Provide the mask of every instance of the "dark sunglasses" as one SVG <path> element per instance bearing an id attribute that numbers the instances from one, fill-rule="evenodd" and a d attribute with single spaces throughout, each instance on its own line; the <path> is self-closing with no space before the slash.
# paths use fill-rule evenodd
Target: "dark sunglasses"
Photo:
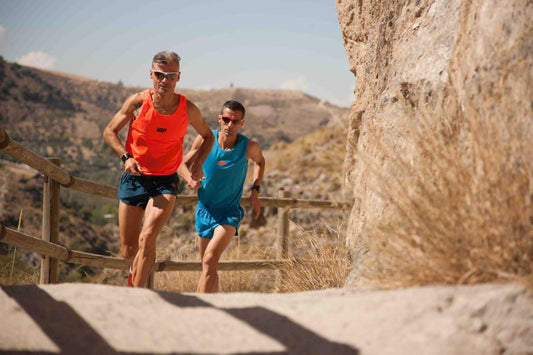
<path id="1" fill-rule="evenodd" d="M 152 72 L 156 77 L 160 81 L 165 79 L 165 78 L 172 81 L 173 80 L 175 80 L 178 76 L 179 72 L 167 72 L 157 71 L 153 70 Z"/>
<path id="2" fill-rule="evenodd" d="M 230 121 L 234 123 L 234 124 L 238 124 L 243 120 L 239 119 L 233 119 L 229 117 L 221 116 L 223 117 L 221 117 L 224 122 L 226 125 L 229 124 Z"/>

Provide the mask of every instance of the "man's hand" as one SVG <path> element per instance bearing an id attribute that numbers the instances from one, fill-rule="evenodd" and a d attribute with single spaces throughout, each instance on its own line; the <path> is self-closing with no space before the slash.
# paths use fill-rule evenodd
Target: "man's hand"
<path id="1" fill-rule="evenodd" d="M 199 164 L 195 162 L 193 162 L 190 168 L 191 176 L 192 180 L 200 181 L 204 176 L 203 173 L 202 164 Z"/>
<path id="2" fill-rule="evenodd" d="M 127 159 L 124 164 L 124 171 L 127 173 L 132 174 L 130 175 L 140 176 L 142 172 L 140 164 L 133 158 L 132 157 L 128 159 Z"/>
<path id="3" fill-rule="evenodd" d="M 188 183 L 188 187 L 195 190 L 200 188 L 201 187 L 202 187 L 201 181 L 195 180 L 190 180 Z M 205 177 L 201 179 L 202 181 L 203 179 L 204 181 Z"/>
<path id="4" fill-rule="evenodd" d="M 254 212 L 254 219 L 256 219 L 259 217 L 260 213 L 260 202 L 258 197 L 259 193 L 255 190 L 252 190 L 251 192 L 250 199 L 251 207 Z"/>

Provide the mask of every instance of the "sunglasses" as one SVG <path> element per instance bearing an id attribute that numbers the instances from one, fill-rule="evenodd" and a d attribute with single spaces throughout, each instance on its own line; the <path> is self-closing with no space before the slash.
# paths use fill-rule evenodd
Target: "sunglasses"
<path id="1" fill-rule="evenodd" d="M 178 77 L 179 73 L 180 72 L 164 72 L 160 71 L 152 70 L 152 72 L 159 81 L 164 80 L 165 78 L 171 81 L 176 79 Z"/>
<path id="2" fill-rule="evenodd" d="M 237 124 L 241 123 L 242 119 L 235 119 L 228 117 L 222 116 L 221 119 L 223 120 L 226 125 L 230 123 L 228 122 L 234 122 L 232 123 Z"/>

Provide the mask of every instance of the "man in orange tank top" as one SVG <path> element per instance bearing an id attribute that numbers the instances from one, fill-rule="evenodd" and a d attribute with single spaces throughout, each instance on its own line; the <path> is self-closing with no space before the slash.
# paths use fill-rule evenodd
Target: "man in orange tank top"
<path id="1" fill-rule="evenodd" d="M 135 94 L 129 97 L 104 130 L 104 139 L 125 165 L 118 192 L 119 201 L 119 225 L 121 241 L 121 255 L 131 263 L 128 286 L 145 287 L 156 256 L 156 238 L 171 214 L 176 200 L 178 181 L 177 170 L 181 162 L 183 141 L 189 122 L 204 140 L 190 168 L 194 180 L 200 181 L 203 176 L 202 166 L 212 147 L 214 138 L 208 125 L 203 119 L 197 106 L 183 96 L 174 92 L 176 85 L 180 78 L 180 58 L 175 52 L 165 51 L 156 54 L 153 59 L 150 74 L 154 87 Z M 128 135 L 124 145 L 119 133 L 129 122 Z M 133 113 L 140 109 L 138 116 Z"/>

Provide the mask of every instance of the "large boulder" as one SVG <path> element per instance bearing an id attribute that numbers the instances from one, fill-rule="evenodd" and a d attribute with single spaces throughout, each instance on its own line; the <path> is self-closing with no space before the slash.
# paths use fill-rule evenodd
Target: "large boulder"
<path id="1" fill-rule="evenodd" d="M 484 196 L 490 189 L 479 187 L 484 175 L 494 173 L 491 189 L 497 189 L 520 182 L 506 197 L 518 194 L 530 195 L 531 156 L 527 141 L 531 139 L 533 116 L 533 2 L 521 0 L 502 2 L 483 0 L 419 0 L 401 1 L 337 0 L 336 5 L 345 46 L 356 82 L 355 91 L 356 101 L 351 111 L 346 160 L 346 182 L 355 199 L 348 230 L 348 242 L 354 262 L 354 270 L 346 284 L 355 286 L 376 278 L 383 281 L 395 266 L 383 258 L 393 259 L 389 253 L 379 256 L 381 248 L 377 243 L 390 247 L 396 227 L 408 225 L 413 239 L 406 244 L 413 246 L 426 237 L 448 238 L 447 233 L 460 235 L 483 229 L 488 220 L 494 220 L 493 211 L 483 212 L 479 206 L 500 203 Z M 465 276 L 460 280 L 451 276 L 427 280 L 451 282 L 464 281 L 470 276 L 481 275 L 475 261 L 463 260 L 456 263 L 456 272 Z M 434 234 L 424 231 L 425 215 L 439 208 L 446 214 L 465 213 L 439 228 L 437 219 L 428 222 L 435 227 Z M 531 222 L 517 212 L 514 220 L 505 219 L 491 229 L 498 229 L 500 224 L 513 224 L 512 230 L 521 230 L 527 240 L 521 247 L 531 246 Z M 488 168 L 488 159 L 512 161 L 511 167 Z M 451 195 L 446 202 L 435 198 L 435 190 L 450 196 L 452 187 L 460 198 L 454 203 Z M 487 152 L 496 138 L 497 147 L 507 154 L 492 159 Z M 530 198 L 526 197 L 509 207 L 530 210 Z M 472 167 L 467 184 L 458 175 Z M 500 179 L 507 173 L 517 176 L 509 177 L 509 183 Z M 465 218 L 475 220 L 467 230 Z M 463 160 L 451 158 L 451 150 L 456 157 L 467 156 Z M 421 260 L 428 249 L 421 247 Z M 406 259 L 412 256 L 407 250 L 403 247 Z M 447 166 L 458 160 L 461 166 Z M 434 274 L 443 270 L 440 264 Z M 464 184 L 464 193 L 457 190 Z M 403 250 L 399 242 L 395 249 Z M 446 205 L 456 203 L 455 209 Z M 496 230 L 495 237 L 503 237 Z M 478 216 L 485 213 L 485 219 Z"/>

